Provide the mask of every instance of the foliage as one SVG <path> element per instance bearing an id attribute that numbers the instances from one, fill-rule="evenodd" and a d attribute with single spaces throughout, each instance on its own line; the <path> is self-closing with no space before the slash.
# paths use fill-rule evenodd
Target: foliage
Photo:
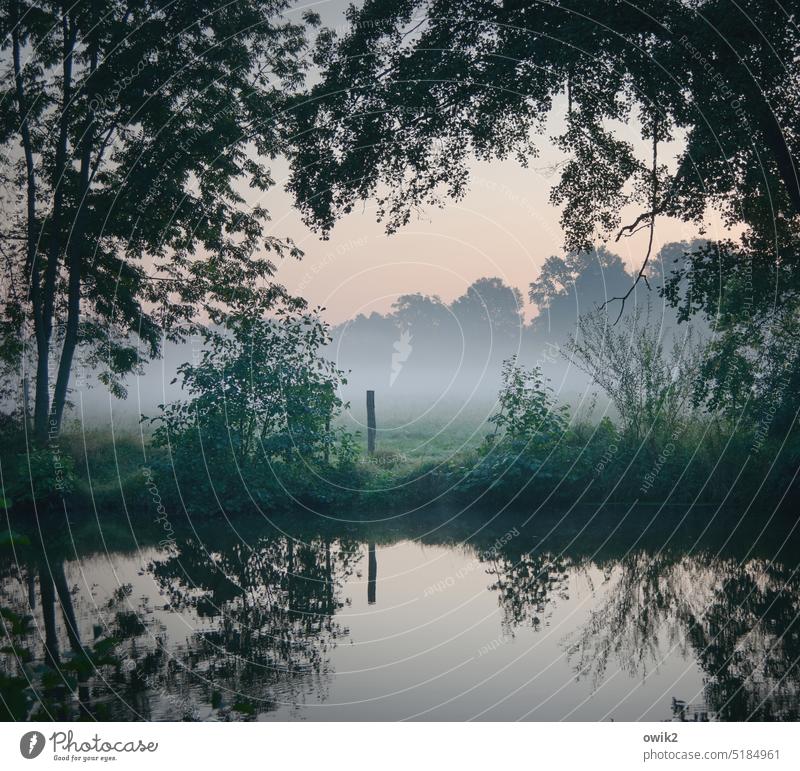
<path id="1" fill-rule="evenodd" d="M 187 398 L 162 406 L 162 414 L 154 418 L 153 446 L 169 451 L 160 464 L 171 466 L 178 475 L 177 484 L 187 486 L 189 498 L 200 491 L 213 493 L 232 506 L 245 505 L 251 486 L 263 503 L 275 504 L 311 492 L 322 500 L 335 491 L 342 475 L 359 479 L 353 468 L 357 452 L 354 438 L 333 423 L 343 404 L 337 393 L 345 381 L 342 372 L 321 355 L 321 348 L 329 342 L 328 326 L 314 313 L 283 307 L 269 317 L 254 308 L 227 315 L 222 326 L 203 329 L 204 345 L 198 361 L 181 364 L 179 371 Z"/>
<path id="2" fill-rule="evenodd" d="M 714 324 L 716 339 L 704 371 L 712 400 L 735 411 L 748 396 L 751 383 L 767 384 L 786 347 L 780 344 L 764 360 L 757 351 L 783 335 L 780 326 L 798 312 L 800 240 L 800 133 L 797 122 L 800 39 L 796 8 L 752 0 L 732 6 L 712 0 L 652 0 L 634 5 L 606 0 L 586 0 L 576 13 L 574 2 L 483 2 L 479 0 L 369 0 L 348 11 L 350 26 L 341 36 L 329 30 L 320 35 L 317 58 L 324 74 L 294 114 L 297 124 L 290 185 L 308 223 L 326 233 L 361 200 L 376 198 L 378 215 L 392 232 L 406 223 L 416 208 L 465 196 L 476 159 L 487 161 L 511 157 L 528 166 L 539 153 L 541 136 L 553 140 L 562 157 L 555 166 L 550 200 L 560 207 L 566 252 L 581 254 L 596 244 L 650 227 L 650 245 L 640 267 L 645 278 L 656 220 L 664 216 L 699 227 L 710 209 L 720 212 L 725 226 L 739 226 L 740 239 L 688 245 L 687 258 L 664 293 L 671 303 Z M 569 280 L 570 266 L 549 261 L 542 279 L 532 288 L 534 296 L 547 299 Z M 792 387 L 780 389 L 781 413 L 791 416 L 800 404 L 792 372 Z M 681 142 L 676 164 L 663 163 L 665 143 Z M 633 221 L 622 225 L 622 210 L 633 205 L 640 209 Z M 767 395 L 756 386 L 755 398 Z"/>
<path id="3" fill-rule="evenodd" d="M 568 419 L 568 411 L 566 407 L 556 408 L 551 388 L 545 385 L 541 372 L 538 368 L 529 369 L 518 365 L 516 359 L 512 358 L 504 363 L 502 373 L 502 387 L 498 398 L 499 411 L 488 419 L 495 427 L 495 436 L 499 431 L 506 437 L 512 440 L 530 441 L 538 437 L 558 438 L 564 432 Z"/>
<path id="4" fill-rule="evenodd" d="M 677 306 L 682 320 L 698 316 L 707 318 L 714 332 L 699 372 L 698 399 L 706 399 L 711 408 L 725 412 L 732 419 L 760 420 L 765 405 L 774 406 L 775 419 L 770 422 L 769 431 L 774 436 L 784 435 L 791 430 L 800 402 L 800 357 L 798 319 L 800 315 L 800 288 L 797 284 L 797 269 L 790 259 L 782 260 L 774 269 L 769 263 L 769 247 L 765 243 L 758 247 L 751 236 L 739 245 L 729 240 L 705 246 L 687 254 L 685 261 L 674 270 L 664 287 L 664 295 Z M 799 235 L 786 254 L 796 253 L 800 243 Z"/>
<path id="5" fill-rule="evenodd" d="M 461 326 L 464 334 L 469 337 L 478 334 L 489 336 L 493 341 L 518 340 L 524 325 L 522 310 L 523 306 L 521 295 L 518 289 L 508 286 L 501 278 L 492 277 L 478 279 L 469 286 L 466 293 L 452 302 L 451 311 Z"/>
<path id="6" fill-rule="evenodd" d="M 343 405 L 336 394 L 344 375 L 318 353 L 328 339 L 328 328 L 315 314 L 280 311 L 272 318 L 260 318 L 254 315 L 237 315 L 227 318 L 224 329 L 208 328 L 203 331 L 204 346 L 198 363 L 183 363 L 179 369 L 182 385 L 190 398 L 164 406 L 162 415 L 154 419 L 159 424 L 153 435 L 156 446 L 171 446 L 196 435 L 201 444 L 211 442 L 210 455 L 222 457 L 229 448 L 238 464 L 246 465 L 257 460 L 307 461 L 320 460 L 336 450 L 336 437 L 331 428 L 331 420 Z"/>
<path id="7" fill-rule="evenodd" d="M 684 328 L 682 335 L 675 340 L 669 352 L 665 352 L 666 330 L 654 326 L 649 308 L 644 312 L 639 307 L 619 326 L 615 326 L 603 310 L 582 316 L 567 349 L 567 354 L 573 363 L 588 374 L 607 394 L 619 414 L 624 429 L 635 441 L 647 437 L 665 440 L 686 421 L 691 411 L 701 351 L 690 328 Z"/>
<path id="8" fill-rule="evenodd" d="M 658 166 L 658 211 L 689 219 L 699 218 L 710 201 L 721 201 L 729 218 L 751 222 L 767 211 L 799 212 L 800 196 L 791 160 L 795 156 L 797 136 L 782 129 L 793 125 L 799 34 L 784 10 L 751 1 L 732 10 L 712 0 L 648 2 L 635 8 L 599 0 L 583 3 L 580 15 L 567 4 L 452 2 L 371 0 L 349 11 L 350 28 L 340 39 L 331 31 L 320 37 L 319 61 L 325 65 L 324 77 L 298 112 L 300 135 L 292 184 L 309 220 L 326 229 L 358 199 L 377 195 L 391 228 L 405 221 L 413 208 L 445 193 L 458 198 L 466 188 L 470 155 L 487 158 L 518 154 L 524 163 L 537 153 L 535 142 L 558 98 L 566 95 L 567 121 L 558 141 L 569 154 L 553 196 L 565 204 L 563 219 L 570 249 L 592 246 L 588 223 L 614 230 L 621 207 L 637 200 L 650 211 L 652 167 L 637 158 L 619 125 L 633 123 L 648 146 L 684 132 L 689 136 L 673 171 Z M 380 182 L 387 183 L 386 192 L 376 193 Z"/>
<path id="9" fill-rule="evenodd" d="M 588 251 L 570 252 L 563 257 L 554 255 L 546 259 L 536 280 L 530 284 L 529 299 L 542 311 L 548 309 L 560 298 L 573 294 L 583 302 L 602 302 L 614 294 L 618 288 L 629 286 L 632 278 L 627 272 L 624 264 L 618 255 L 601 246 Z"/>
<path id="10" fill-rule="evenodd" d="M 574 456 L 569 445 L 569 409 L 564 406 L 557 406 L 551 388 L 547 386 L 539 368 L 524 368 L 513 357 L 504 363 L 502 371 L 502 384 L 498 398 L 499 410 L 488 419 L 494 430 L 476 454 L 465 458 L 450 471 L 450 479 L 461 492 L 476 492 L 493 489 L 503 495 L 512 490 L 528 489 L 530 495 L 574 479 L 575 466 L 569 459 Z"/>
<path id="11" fill-rule="evenodd" d="M 91 708 L 88 702 L 91 690 L 87 685 L 94 676 L 100 684 L 107 684 L 111 672 L 120 665 L 120 660 L 116 654 L 119 641 L 114 634 L 114 624 L 107 625 L 106 634 L 85 645 L 81 643 L 79 635 L 68 632 L 72 650 L 65 652 L 58 651 L 58 638 L 53 629 L 48 630 L 46 640 L 36 628 L 33 617 L 25 611 L 33 608 L 26 605 L 22 611 L 0 605 L 0 623 L 4 644 L 0 649 L 0 687 L 2 694 L 0 701 L 0 720 L 74 720 L 78 718 L 102 719 L 104 715 L 102 704 Z M 39 572 L 41 602 L 48 605 L 42 611 L 55 627 L 54 594 L 41 591 L 41 583 L 52 579 L 46 569 Z M 68 606 L 63 608 L 66 628 L 75 620 L 71 597 L 60 593 L 59 600 Z M 59 562 L 53 570 L 63 576 L 63 565 Z M 33 566 L 25 565 L 24 570 L 30 574 Z M 33 587 L 34 577 L 30 575 L 29 580 Z M 35 603 L 36 597 L 32 596 L 27 599 Z"/>
<path id="12" fill-rule="evenodd" d="M 0 456 L 0 466 L 3 476 L 4 503 L 8 506 L 45 502 L 72 493 L 77 480 L 74 457 L 57 436 L 51 437 L 45 446 L 34 446 L 24 427 L 21 414 L 16 413 L 0 414 L 0 442 L 2 449 Z"/>
<path id="13" fill-rule="evenodd" d="M 7 187 L 3 233 L 5 271 L 0 306 L 0 351 L 13 371 L 35 371 L 35 435 L 44 442 L 51 418 L 61 426 L 74 359 L 82 358 L 114 393 L 124 394 L 122 377 L 159 351 L 162 336 L 181 337 L 201 309 L 208 313 L 235 300 L 241 284 L 259 280 L 269 285 L 275 269 L 269 254 L 300 254 L 294 245 L 265 231 L 266 210 L 248 204 L 241 190 L 247 185 L 263 192 L 273 184 L 266 162 L 283 147 L 282 111 L 305 73 L 306 26 L 318 20 L 311 12 L 296 24 L 280 17 L 289 4 L 283 0 L 248 0 L 221 7 L 205 0 L 177 0 L 166 9 L 154 1 L 100 0 L 70 5 L 4 0 L 0 24 L 0 44 L 14 70 L 0 93 L 0 173 Z"/>

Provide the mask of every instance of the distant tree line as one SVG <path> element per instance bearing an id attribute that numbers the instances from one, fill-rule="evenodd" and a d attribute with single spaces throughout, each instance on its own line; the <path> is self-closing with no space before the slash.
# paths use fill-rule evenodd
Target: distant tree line
<path id="1" fill-rule="evenodd" d="M 503 361 L 513 356 L 553 374 L 567 366 L 564 347 L 576 330 L 581 316 L 600 311 L 614 321 L 619 309 L 604 304 L 627 291 L 635 277 L 617 254 L 603 247 L 549 257 L 528 289 L 528 297 L 537 310 L 533 318 L 526 322 L 522 292 L 498 277 L 484 277 L 473 282 L 464 293 L 448 304 L 438 296 L 416 293 L 399 296 L 389 313 L 360 314 L 334 328 L 328 354 L 343 370 L 349 370 L 349 382 L 360 391 L 363 387 L 396 388 L 398 392 L 427 394 L 431 398 L 450 389 L 459 393 L 476 388 L 496 397 Z M 660 335 L 670 339 L 678 325 L 677 313 L 662 298 L 665 278 L 679 267 L 699 242 L 676 242 L 665 245 L 650 263 L 647 273 L 650 290 L 643 283 L 632 295 L 623 316 L 628 317 L 638 306 L 651 305 L 651 320 Z"/>

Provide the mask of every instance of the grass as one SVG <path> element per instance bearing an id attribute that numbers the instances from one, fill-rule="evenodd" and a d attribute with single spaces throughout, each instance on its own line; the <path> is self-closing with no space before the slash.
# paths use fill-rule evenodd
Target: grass
<path id="1" fill-rule="evenodd" d="M 418 402 L 378 407 L 377 453 L 395 454 L 399 460 L 411 465 L 439 462 L 459 453 L 476 450 L 483 442 L 491 427 L 487 421 L 494 411 L 494 403 L 488 402 L 477 404 L 469 404 L 461 410 L 448 406 L 431 406 Z M 366 446 L 366 415 L 352 409 L 340 419 L 340 425 L 352 432 L 359 431 L 361 444 Z"/>
<path id="2" fill-rule="evenodd" d="M 493 408 L 489 403 L 462 410 L 440 408 L 425 412 L 418 403 L 379 411 L 378 451 L 371 458 L 366 455 L 366 435 L 358 415 L 345 414 L 340 423 L 352 431 L 358 430 L 361 453 L 351 471 L 342 470 L 331 484 L 316 479 L 303 468 L 287 469 L 289 482 L 310 494 L 310 506 L 385 508 L 422 505 L 457 487 L 462 498 L 479 497 L 493 507 L 520 493 L 519 503 L 533 503 L 555 491 L 551 505 L 568 505 L 576 500 L 626 502 L 685 504 L 696 500 L 705 504 L 747 505 L 754 494 L 787 490 L 800 460 L 800 443 L 766 444 L 753 454 L 751 437 L 743 432 L 733 434 L 711 421 L 689 425 L 662 461 L 658 444 L 643 449 L 635 443 L 619 444 L 619 436 L 599 431 L 595 422 L 575 419 L 566 436 L 549 445 L 524 449 L 524 454 L 503 445 L 486 460 L 478 450 L 493 427 L 486 421 Z M 73 511 L 104 512 L 110 517 L 125 512 L 151 519 L 155 504 L 142 467 L 153 468 L 159 494 L 176 513 L 183 510 L 186 498 L 193 499 L 192 514 L 217 515 L 217 496 L 232 512 L 251 505 L 252 490 L 265 510 L 298 510 L 280 485 L 272 484 L 270 465 L 256 461 L 243 486 L 236 469 L 206 468 L 201 461 L 189 459 L 177 471 L 181 489 L 176 486 L 169 452 L 151 447 L 149 435 L 130 425 L 119 431 L 108 426 L 72 424 L 59 439 L 63 452 L 74 460 Z M 652 489 L 640 490 L 644 476 L 657 471 Z M 336 484 L 365 493 L 339 494 Z M 609 455 L 610 445 L 620 445 Z"/>

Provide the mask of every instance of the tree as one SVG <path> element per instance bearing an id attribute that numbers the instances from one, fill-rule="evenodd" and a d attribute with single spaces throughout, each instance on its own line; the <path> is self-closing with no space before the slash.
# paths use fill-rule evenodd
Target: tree
<path id="1" fill-rule="evenodd" d="M 344 375 L 318 353 L 330 341 L 328 328 L 316 314 L 297 313 L 282 308 L 273 318 L 265 318 L 263 308 L 230 315 L 222 328 L 208 328 L 203 331 L 204 347 L 200 362 L 182 364 L 178 371 L 189 398 L 166 405 L 161 416 L 154 419 L 159 425 L 154 434 L 155 445 L 175 448 L 196 463 L 198 457 L 209 458 L 217 470 L 234 462 L 237 471 L 262 459 L 291 461 L 299 459 L 308 464 L 328 460 L 336 438 L 330 422 L 342 405 L 337 395 Z"/>
<path id="2" fill-rule="evenodd" d="M 691 327 L 686 328 L 685 333 L 667 352 L 664 344 L 665 330 L 653 325 L 649 305 L 647 311 L 637 308 L 618 328 L 602 310 L 582 316 L 567 348 L 567 356 L 576 366 L 588 374 L 607 394 L 620 416 L 624 430 L 635 441 L 647 439 L 653 445 L 655 439 L 671 441 L 692 413 L 700 351 Z"/>
<path id="3" fill-rule="evenodd" d="M 646 210 L 623 233 L 648 224 L 656 213 L 697 220 L 712 201 L 721 204 L 730 220 L 755 226 L 780 215 L 794 219 L 800 211 L 796 83 L 800 42 L 795 7 L 752 1 L 735 6 L 716 0 L 647 0 L 634 5 L 616 0 L 590 0 L 577 6 L 564 0 L 544 5 L 528 0 L 487 4 L 480 2 L 370 0 L 348 12 L 352 28 L 339 40 L 331 31 L 320 37 L 319 57 L 327 63 L 324 76 L 297 113 L 302 138 L 294 159 L 292 186 L 310 222 L 326 230 L 359 199 L 377 195 L 390 229 L 404 222 L 414 207 L 447 194 L 458 198 L 467 190 L 469 157 L 503 157 L 516 154 L 523 163 L 538 152 L 534 140 L 560 97 L 566 99 L 564 129 L 555 141 L 570 155 L 553 190 L 554 202 L 561 203 L 568 249 L 590 248 L 596 227 L 609 233 L 618 229 L 621 206 L 638 200 Z M 658 158 L 658 145 L 683 131 L 688 137 L 675 169 L 670 172 Z M 613 123 L 634 123 L 651 152 L 641 159 L 630 142 L 614 134 Z"/>
<path id="4" fill-rule="evenodd" d="M 468 340 L 473 336 L 490 340 L 495 344 L 505 345 L 519 340 L 524 324 L 522 298 L 518 289 L 507 285 L 503 280 L 497 277 L 485 277 L 477 280 L 470 285 L 464 295 L 454 300 L 451 306 L 452 313 L 459 322 Z"/>
<path id="5" fill-rule="evenodd" d="M 430 296 L 419 293 L 400 295 L 392 307 L 394 311 L 393 315 L 399 325 L 403 329 L 419 330 L 420 332 L 433 333 L 439 332 L 453 324 L 453 318 L 446 306 L 437 295 Z"/>
<path id="6" fill-rule="evenodd" d="M 589 250 L 597 239 L 623 238 L 646 227 L 650 240 L 637 274 L 620 300 L 646 275 L 659 216 L 699 224 L 710 207 L 718 209 L 727 225 L 743 224 L 741 242 L 710 244 L 689 254 L 687 269 L 693 276 L 690 311 L 714 317 L 720 295 L 735 318 L 717 330 L 727 357 L 719 358 L 719 367 L 729 367 L 731 358 L 747 357 L 753 328 L 770 327 L 777 319 L 770 307 L 796 303 L 800 273 L 800 134 L 797 83 L 800 79 L 800 31 L 797 5 L 749 0 L 734 5 L 718 0 L 644 0 L 635 4 L 618 0 L 483 3 L 479 0 L 369 0 L 349 11 L 351 27 L 340 39 L 328 32 L 320 36 L 319 61 L 325 64 L 323 76 L 297 111 L 297 137 L 290 185 L 308 222 L 324 232 L 361 200 L 374 197 L 390 232 L 406 222 L 416 207 L 462 197 L 468 188 L 471 160 L 516 157 L 524 165 L 538 154 L 537 138 L 549 130 L 548 118 L 555 111 L 564 118 L 555 142 L 565 156 L 550 196 L 561 208 L 566 252 Z M 674 165 L 664 164 L 664 142 L 680 138 L 684 144 Z M 740 305 L 745 271 L 752 275 L 747 307 L 759 306 L 751 316 Z M 623 224 L 622 208 L 637 204 L 640 214 Z M 731 277 L 736 283 L 730 295 L 717 290 Z M 675 305 L 686 299 L 667 293 Z"/>
<path id="7" fill-rule="evenodd" d="M 275 266 L 267 256 L 253 256 L 256 250 L 299 255 L 297 248 L 265 231 L 266 212 L 259 205 L 248 206 L 242 189 L 247 185 L 263 192 L 273 183 L 265 162 L 280 151 L 286 96 L 302 82 L 305 23 L 290 23 L 279 15 L 288 6 L 284 0 L 247 0 L 230 4 L 201 0 L 178 0 L 165 6 L 152 1 L 94 0 L 76 4 L 3 0 L 0 31 L 13 73 L 0 95 L 2 176 L 9 189 L 2 235 L 5 277 L 2 298 L 2 352 L 12 368 L 26 372 L 31 359 L 35 369 L 34 423 L 39 441 L 61 428 L 74 359 L 81 355 L 117 395 L 124 392 L 121 377 L 158 352 L 162 334 L 180 338 L 181 327 L 243 298 L 237 296 L 238 285 L 259 282 L 277 298 L 285 293 L 270 282 Z"/>
<path id="8" fill-rule="evenodd" d="M 724 410 L 731 419 L 739 420 L 745 413 L 760 422 L 765 421 L 768 433 L 779 436 L 794 427 L 800 404 L 800 348 L 798 344 L 798 319 L 800 315 L 800 288 L 794 256 L 798 253 L 783 249 L 776 265 L 766 264 L 767 247 L 751 234 L 738 244 L 730 240 L 705 244 L 686 256 L 665 282 L 663 291 L 668 300 L 676 306 L 679 320 L 685 321 L 697 315 L 706 320 L 713 332 L 700 371 L 697 399 L 706 401 L 711 408 Z"/>
<path id="9" fill-rule="evenodd" d="M 633 280 L 619 256 L 602 246 L 591 251 L 571 252 L 564 257 L 552 256 L 545 261 L 538 279 L 530 284 L 529 299 L 538 306 L 539 313 L 533 323 L 534 331 L 561 339 L 573 331 L 579 315 L 593 310 L 614 297 L 624 293 Z"/>

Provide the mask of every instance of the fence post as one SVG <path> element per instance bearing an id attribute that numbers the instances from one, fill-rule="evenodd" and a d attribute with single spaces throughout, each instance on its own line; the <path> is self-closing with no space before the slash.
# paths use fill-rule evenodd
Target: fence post
<path id="1" fill-rule="evenodd" d="M 376 447 L 376 427 L 375 404 L 375 394 L 374 390 L 367 390 L 366 394 L 367 408 L 367 425 L 368 431 L 367 435 L 368 443 L 368 453 L 370 456 L 374 454 Z"/>

